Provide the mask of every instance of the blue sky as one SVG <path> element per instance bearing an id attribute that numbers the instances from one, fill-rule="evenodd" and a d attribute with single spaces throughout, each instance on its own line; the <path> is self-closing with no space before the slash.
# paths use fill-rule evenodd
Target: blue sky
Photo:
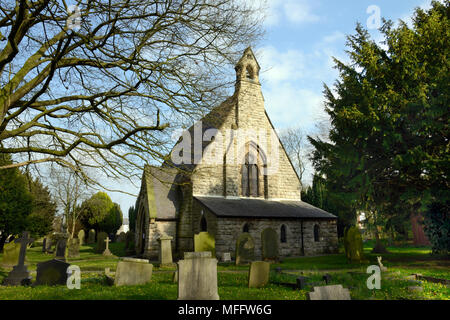
<path id="1" fill-rule="evenodd" d="M 356 23 L 360 22 L 367 28 L 372 27 L 373 19 L 368 20 L 374 13 L 373 8 L 379 9 L 381 16 L 396 22 L 400 19 L 407 21 L 416 7 L 429 8 L 431 0 L 294 0 L 266 0 L 268 8 L 267 17 L 264 25 L 266 29 L 266 37 L 254 51 L 261 66 L 260 76 L 266 109 L 277 130 L 293 127 L 301 127 L 306 133 L 313 133 L 315 125 L 318 121 L 326 121 L 327 117 L 323 111 L 323 83 L 332 86 L 337 77 L 337 73 L 333 66 L 332 55 L 342 61 L 346 61 L 345 47 L 346 35 L 354 33 Z M 118 193 L 109 193 L 113 201 L 119 203 L 126 219 L 129 206 L 134 205 L 136 198 Z M 370 29 L 371 34 L 375 40 L 382 40 L 377 29 Z M 126 183 L 126 192 L 139 193 L 138 189 Z M 309 177 L 312 173 L 310 169 L 306 173 Z M 135 185 L 140 186 L 140 181 L 136 181 Z"/>

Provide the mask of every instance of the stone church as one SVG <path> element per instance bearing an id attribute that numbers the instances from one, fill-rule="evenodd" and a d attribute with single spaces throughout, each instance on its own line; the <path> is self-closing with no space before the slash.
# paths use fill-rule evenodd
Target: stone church
<path id="1" fill-rule="evenodd" d="M 136 220 L 136 253 L 153 260 L 158 258 L 159 238 L 164 235 L 173 237 L 172 245 L 175 256 L 182 256 L 183 252 L 194 251 L 194 235 L 206 231 L 215 238 L 216 256 L 220 257 L 222 253 L 229 252 L 234 260 L 237 240 L 242 233 L 248 233 L 253 239 L 256 259 L 263 259 L 264 232 L 270 230 L 279 257 L 312 255 L 336 252 L 338 246 L 336 216 L 301 201 L 301 186 L 299 178 L 277 135 L 265 109 L 259 78 L 260 67 L 252 51 L 249 47 L 236 65 L 236 81 L 234 94 L 183 133 L 171 153 L 171 159 L 159 167 L 146 165 L 143 175 L 141 188 L 136 204 L 138 212 Z"/>

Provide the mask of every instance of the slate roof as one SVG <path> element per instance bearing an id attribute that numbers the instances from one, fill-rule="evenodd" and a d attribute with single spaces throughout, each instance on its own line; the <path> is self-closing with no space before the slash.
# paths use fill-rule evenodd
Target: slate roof
<path id="1" fill-rule="evenodd" d="M 278 201 L 272 200 L 244 198 L 234 199 L 218 197 L 193 196 L 196 199 L 218 217 L 229 217 L 270 218 L 307 219 L 337 219 L 336 216 L 302 201 L 290 200 L 282 200 Z"/>

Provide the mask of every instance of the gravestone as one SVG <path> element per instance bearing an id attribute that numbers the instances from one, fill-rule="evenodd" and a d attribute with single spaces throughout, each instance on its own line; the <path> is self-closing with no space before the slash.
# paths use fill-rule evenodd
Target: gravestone
<path id="1" fill-rule="evenodd" d="M 87 244 L 94 244 L 95 242 L 96 233 L 94 229 L 90 229 L 88 235 Z"/>
<path id="2" fill-rule="evenodd" d="M 21 245 L 20 243 L 15 243 L 14 241 L 4 245 L 3 253 L 2 264 L 5 267 L 12 267 L 18 264 Z"/>
<path id="3" fill-rule="evenodd" d="M 249 272 L 248 285 L 249 288 L 257 288 L 264 287 L 269 281 L 270 264 L 269 262 L 259 261 L 255 261 L 251 263 L 251 264 Z"/>
<path id="4" fill-rule="evenodd" d="M 202 252 L 209 251 L 211 252 L 213 257 L 215 256 L 215 240 L 213 236 L 207 232 L 201 232 L 199 233 L 194 235 L 194 251 L 197 252 Z"/>
<path id="5" fill-rule="evenodd" d="M 313 292 L 309 292 L 309 299 L 312 300 L 351 300 L 350 293 L 351 292 L 347 289 L 342 287 L 342 285 L 327 285 L 329 286 L 324 286 L 314 287 Z"/>
<path id="6" fill-rule="evenodd" d="M 210 251 L 206 251 L 204 252 L 184 252 L 184 259 L 205 258 L 212 258 L 212 255 Z"/>
<path id="7" fill-rule="evenodd" d="M 106 248 L 106 243 L 105 241 L 108 236 L 107 233 L 103 232 L 99 232 L 97 235 L 97 243 L 95 252 L 98 253 L 103 254 Z"/>
<path id="8" fill-rule="evenodd" d="M 149 261 L 145 259 L 124 258 L 118 262 L 115 275 L 115 280 L 114 282 L 115 286 L 132 285 L 137 285 L 149 283 L 151 281 L 153 265 L 149 263 Z"/>
<path id="9" fill-rule="evenodd" d="M 327 285 L 331 283 L 331 278 L 332 278 L 330 274 L 326 273 L 328 274 L 323 275 L 322 279 L 324 280 Z"/>
<path id="10" fill-rule="evenodd" d="M 344 235 L 344 243 L 345 253 L 348 261 L 360 263 L 364 261 L 363 245 L 362 238 L 361 234 L 358 228 L 353 226 L 345 230 Z"/>
<path id="11" fill-rule="evenodd" d="M 278 236 L 276 232 L 276 231 L 271 228 L 266 228 L 266 229 L 262 231 L 261 235 L 262 251 L 262 256 L 263 260 L 278 260 L 279 255 L 278 248 Z"/>
<path id="12" fill-rule="evenodd" d="M 78 233 L 79 245 L 81 246 L 85 244 L 85 232 L 84 230 L 80 230 Z"/>
<path id="13" fill-rule="evenodd" d="M 68 235 L 66 235 L 60 234 L 62 235 L 58 235 L 58 239 L 56 244 L 55 253 L 55 259 L 57 259 L 65 261 L 65 260 L 67 256 L 67 247 Z"/>
<path id="14" fill-rule="evenodd" d="M 217 259 L 206 257 L 198 257 L 200 252 L 196 252 L 192 254 L 185 255 L 184 260 L 180 260 L 178 263 L 178 300 L 219 300 L 217 284 Z M 211 255 L 211 251 L 207 252 Z M 186 258 L 188 257 L 194 257 L 192 258 Z"/>
<path id="15" fill-rule="evenodd" d="M 126 234 L 126 240 L 125 244 L 126 252 L 127 255 L 131 255 L 135 253 L 135 235 L 133 232 L 129 231 Z"/>
<path id="16" fill-rule="evenodd" d="M 47 239 L 48 238 L 44 237 L 42 247 L 42 253 L 46 253 L 46 247 Z"/>
<path id="17" fill-rule="evenodd" d="M 255 260 L 255 243 L 253 239 L 249 233 L 242 233 L 238 238 L 236 242 L 236 265 L 245 264 L 247 264 Z"/>
<path id="18" fill-rule="evenodd" d="M 52 249 L 53 241 L 51 236 L 47 236 L 46 239 L 47 239 L 46 243 L 45 252 L 48 253 L 53 253 Z"/>
<path id="19" fill-rule="evenodd" d="M 173 237 L 167 235 L 163 235 L 158 239 L 160 243 L 159 250 L 159 261 L 162 266 L 167 265 L 173 265 L 171 239 L 172 241 Z"/>
<path id="20" fill-rule="evenodd" d="M 76 238 L 72 238 L 68 240 L 67 249 L 68 247 L 68 252 L 67 256 L 70 258 L 79 257 L 80 239 Z"/>
<path id="21" fill-rule="evenodd" d="M 109 242 L 112 241 L 108 238 L 110 237 L 106 237 L 105 241 L 104 239 L 105 245 L 105 249 L 102 254 L 105 256 L 112 256 L 112 254 L 110 250 L 109 249 Z"/>
<path id="22" fill-rule="evenodd" d="M 227 252 L 224 252 L 222 255 L 222 261 L 225 262 L 231 262 L 231 253 Z"/>
<path id="23" fill-rule="evenodd" d="M 297 277 L 296 281 L 297 289 L 302 290 L 306 288 L 307 282 L 307 281 L 309 278 L 304 276 L 301 276 Z"/>
<path id="24" fill-rule="evenodd" d="M 25 231 L 20 238 L 14 240 L 14 243 L 20 244 L 20 249 L 19 253 L 18 264 L 14 266 L 12 271 L 8 275 L 7 277 L 3 279 L 3 283 L 1 284 L 8 286 L 27 285 L 31 284 L 31 277 L 26 265 L 24 264 L 25 262 L 26 251 L 28 244 L 33 243 L 34 239 L 29 238 L 29 233 Z"/>
<path id="25" fill-rule="evenodd" d="M 126 242 L 126 234 L 125 232 L 121 232 L 118 237 L 117 241 L 120 242 Z"/>
<path id="26" fill-rule="evenodd" d="M 37 271 L 36 280 L 33 284 L 33 286 L 42 285 L 46 285 L 50 286 L 57 285 L 66 285 L 68 276 L 67 269 L 70 265 L 70 264 L 60 260 L 54 259 L 48 261 L 42 262 L 37 264 Z"/>

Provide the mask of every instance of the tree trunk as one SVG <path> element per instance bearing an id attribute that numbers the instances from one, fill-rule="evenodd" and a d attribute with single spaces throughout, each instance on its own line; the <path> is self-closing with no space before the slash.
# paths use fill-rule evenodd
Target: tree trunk
<path id="1" fill-rule="evenodd" d="M 377 226 L 375 226 L 375 238 L 376 242 L 375 246 L 372 251 L 372 253 L 380 253 L 380 254 L 384 253 L 388 253 L 387 249 L 385 247 L 380 240 L 379 233 Z"/>

